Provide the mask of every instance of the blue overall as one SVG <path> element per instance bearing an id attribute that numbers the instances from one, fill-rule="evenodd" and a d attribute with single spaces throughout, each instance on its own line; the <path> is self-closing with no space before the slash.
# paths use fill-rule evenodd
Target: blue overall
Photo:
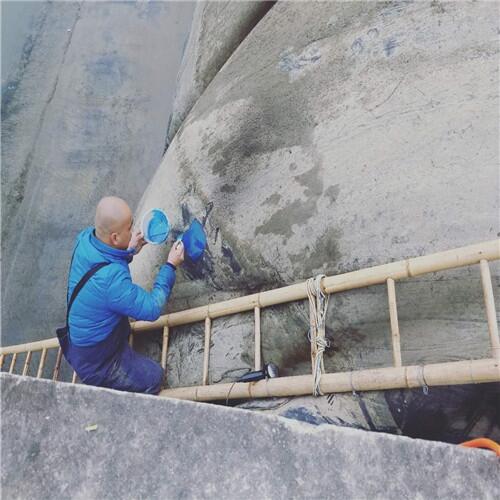
<path id="1" fill-rule="evenodd" d="M 152 360 L 132 350 L 128 342 L 129 323 L 127 317 L 123 319 L 114 329 L 108 337 L 93 346 L 77 346 L 71 343 L 67 335 L 59 338 L 62 351 L 66 359 L 76 372 L 84 384 L 111 388 L 124 391 L 156 394 L 160 391 L 164 374 L 160 365 Z"/>
<path id="2" fill-rule="evenodd" d="M 108 265 L 98 270 L 83 287 L 74 302 L 68 317 L 68 332 L 58 333 L 61 348 L 65 357 L 76 372 L 83 383 L 126 391 L 156 394 L 160 391 L 163 380 L 163 370 L 159 364 L 148 358 L 133 351 L 128 344 L 128 338 L 130 331 L 128 316 L 141 320 L 154 320 L 158 318 L 175 282 L 175 268 L 169 264 L 161 267 L 151 293 L 132 283 L 128 266 L 133 256 L 132 252 L 112 248 L 96 238 L 92 227 L 88 228 L 78 236 L 70 270 L 68 285 L 68 298 L 84 274 L 98 263 L 107 261 Z"/>

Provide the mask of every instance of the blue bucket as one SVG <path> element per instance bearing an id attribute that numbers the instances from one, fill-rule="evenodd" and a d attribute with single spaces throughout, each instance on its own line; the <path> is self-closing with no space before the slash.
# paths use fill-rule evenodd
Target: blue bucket
<path id="1" fill-rule="evenodd" d="M 201 223 L 196 219 L 194 219 L 190 226 L 178 239 L 182 241 L 184 246 L 185 254 L 192 262 L 196 263 L 202 257 L 207 245 L 207 240 L 205 232 Z"/>
<path id="2" fill-rule="evenodd" d="M 142 220 L 141 227 L 143 234 L 145 240 L 149 243 L 156 245 L 164 243 L 166 241 L 170 231 L 170 225 L 167 217 L 164 211 L 160 209 L 154 208 L 145 213 Z"/>

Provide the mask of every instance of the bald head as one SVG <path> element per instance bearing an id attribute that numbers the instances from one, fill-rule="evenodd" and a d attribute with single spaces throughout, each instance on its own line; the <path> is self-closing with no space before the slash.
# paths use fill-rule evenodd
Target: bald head
<path id="1" fill-rule="evenodd" d="M 97 206 L 95 218 L 95 222 L 96 236 L 105 243 L 116 248 L 124 249 L 128 248 L 131 236 L 131 229 L 133 220 L 131 211 L 129 206 L 123 199 L 112 196 L 101 198 Z"/>

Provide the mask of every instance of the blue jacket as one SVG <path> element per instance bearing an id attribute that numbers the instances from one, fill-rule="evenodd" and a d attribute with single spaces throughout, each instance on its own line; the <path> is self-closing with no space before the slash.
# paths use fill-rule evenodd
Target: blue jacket
<path id="1" fill-rule="evenodd" d="M 94 228 L 90 227 L 81 232 L 77 238 L 68 280 L 68 301 L 75 286 L 89 269 L 100 262 L 110 262 L 110 264 L 97 271 L 81 290 L 74 302 L 70 312 L 69 321 L 70 341 L 77 346 L 91 346 L 107 338 L 123 317 L 129 316 L 137 320 L 155 321 L 160 315 L 162 308 L 168 299 L 175 282 L 175 268 L 168 263 L 160 268 L 151 293 L 132 283 L 128 265 L 132 260 L 134 251 L 114 249 L 97 239 L 94 233 Z"/>

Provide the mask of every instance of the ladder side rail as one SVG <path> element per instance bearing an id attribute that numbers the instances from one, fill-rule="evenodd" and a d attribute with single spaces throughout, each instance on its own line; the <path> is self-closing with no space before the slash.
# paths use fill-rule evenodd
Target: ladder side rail
<path id="1" fill-rule="evenodd" d="M 52 338 L 34 342 L 13 345 L 0 348 L 0 354 L 5 354 L 24 353 L 30 351 L 36 352 L 45 349 L 59 348 L 59 342 L 56 336 Z"/>
<path id="2" fill-rule="evenodd" d="M 324 374 L 321 379 L 321 389 L 324 394 L 333 393 L 352 392 L 354 387 L 356 391 L 369 391 L 408 388 L 500 382 L 500 364 L 498 360 L 492 359 L 480 359 L 440 363 L 416 366 L 390 367 Z M 308 375 L 272 378 L 250 383 L 227 383 L 166 389 L 160 392 L 160 397 L 170 397 L 195 401 L 223 401 L 227 399 L 246 399 L 310 395 L 313 375 Z"/>
<path id="3" fill-rule="evenodd" d="M 500 343 L 496 313 L 492 283 L 488 262 L 488 261 L 484 259 L 480 261 L 480 266 L 481 278 L 486 310 L 491 349 L 493 358 L 500 360 Z"/>
<path id="4" fill-rule="evenodd" d="M 412 258 L 397 262 L 377 266 L 334 276 L 325 277 L 322 282 L 324 291 L 329 294 L 379 284 L 385 284 L 389 277 L 395 280 L 477 264 L 483 259 L 488 261 L 500 259 L 500 239 L 490 241 L 426 256 Z M 161 328 L 168 322 L 168 326 L 179 326 L 203 321 L 208 315 L 213 319 L 220 317 L 252 310 L 257 306 L 261 308 L 307 299 L 307 292 L 306 281 L 296 284 L 195 308 L 172 313 L 162 316 L 154 322 L 136 321 L 131 324 L 132 329 L 137 332 Z"/>
<path id="5" fill-rule="evenodd" d="M 331 293 L 385 283 L 388 278 L 399 279 L 476 264 L 483 260 L 487 261 L 500 259 L 500 240 L 494 240 L 434 254 L 409 259 L 324 278 L 323 285 L 325 293 Z M 213 319 L 220 317 L 251 310 L 257 306 L 261 308 L 301 300 L 307 298 L 306 282 L 296 284 L 208 305 L 164 315 L 154 322 L 142 321 L 131 322 L 131 327 L 134 332 L 145 331 L 161 328 L 167 325 L 171 326 L 179 326 L 203 321 L 208 315 Z M 59 347 L 58 339 L 55 337 L 50 339 L 0 348 L 0 354 L 12 354 L 16 352 L 38 351 L 47 348 Z"/>

